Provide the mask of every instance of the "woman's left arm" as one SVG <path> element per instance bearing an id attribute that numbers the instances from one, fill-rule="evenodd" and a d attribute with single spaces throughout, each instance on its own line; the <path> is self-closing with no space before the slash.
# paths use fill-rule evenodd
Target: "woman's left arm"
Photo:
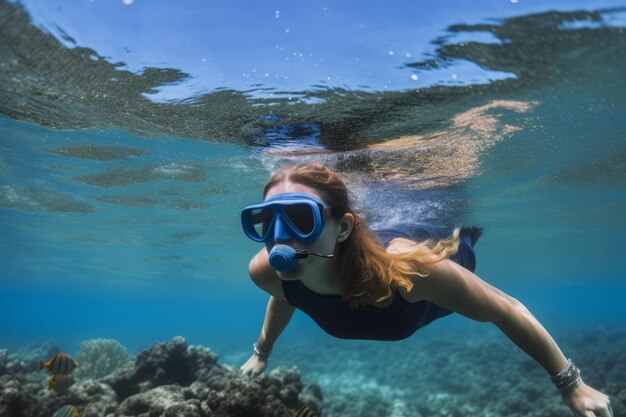
<path id="1" fill-rule="evenodd" d="M 550 335 L 522 303 L 484 281 L 470 271 L 448 259 L 426 267 L 429 273 L 426 277 L 417 277 L 412 280 L 414 287 L 410 293 L 474 320 L 493 323 L 518 346 L 541 365 L 550 376 L 555 376 L 568 367 L 568 361 Z M 587 417 L 599 416 L 606 417 L 613 416 L 609 401 L 609 397 L 582 382 L 573 392 L 561 395 L 564 401 L 576 416 Z"/>

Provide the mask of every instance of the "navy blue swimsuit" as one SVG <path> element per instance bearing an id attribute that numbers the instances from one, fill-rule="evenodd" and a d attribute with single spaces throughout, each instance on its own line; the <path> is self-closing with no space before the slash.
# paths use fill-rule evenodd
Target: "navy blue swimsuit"
<path id="1" fill-rule="evenodd" d="M 282 281 L 283 292 L 288 302 L 308 315 L 324 330 L 335 337 L 347 339 L 363 339 L 392 341 L 407 338 L 420 328 L 437 319 L 452 313 L 451 311 L 425 300 L 413 303 L 406 301 L 394 288 L 392 304 L 382 309 L 371 305 L 360 306 L 351 310 L 349 303 L 336 294 L 324 295 L 318 294 L 309 289 L 299 280 L 293 281 Z M 430 238 L 439 239 L 450 236 L 451 230 L 423 224 L 402 224 L 390 229 L 374 231 L 385 248 L 393 238 L 402 237 L 416 241 L 422 241 Z M 471 228 L 462 228 L 461 233 L 461 240 L 458 253 L 449 259 L 473 272 L 475 268 L 475 257 L 473 247 L 481 232 Z"/>

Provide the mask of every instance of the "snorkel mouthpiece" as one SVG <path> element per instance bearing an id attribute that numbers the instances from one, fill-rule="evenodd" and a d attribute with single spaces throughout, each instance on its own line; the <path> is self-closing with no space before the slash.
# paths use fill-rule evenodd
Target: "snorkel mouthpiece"
<path id="1" fill-rule="evenodd" d="M 277 244 L 271 249 L 269 256 L 269 263 L 274 269 L 280 272 L 286 272 L 294 268 L 298 263 L 299 259 L 307 258 L 310 255 L 312 255 L 324 258 L 331 258 L 335 256 L 331 254 L 327 255 L 314 253 L 304 250 L 297 250 L 290 246 L 282 244 Z"/>
<path id="2" fill-rule="evenodd" d="M 286 272 L 292 269 L 296 266 L 298 262 L 297 253 L 295 249 L 290 246 L 282 244 L 276 244 L 272 249 L 269 255 L 269 262 L 272 267 L 276 270 L 280 272 Z"/>

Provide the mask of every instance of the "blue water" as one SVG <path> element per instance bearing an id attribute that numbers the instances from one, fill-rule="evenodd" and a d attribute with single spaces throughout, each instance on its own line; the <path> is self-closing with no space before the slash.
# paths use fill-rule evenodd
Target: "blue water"
<path id="1" fill-rule="evenodd" d="M 206 5 L 199 1 L 174 10 L 167 2 L 32 2 L 1 3 L 0 133 L 0 346 L 12 350 L 50 340 L 74 354 L 84 339 L 115 338 L 133 352 L 177 335 L 215 349 L 226 363 L 242 365 L 260 331 L 268 297 L 247 278 L 248 259 L 260 248 L 240 232 L 239 209 L 260 201 L 263 185 L 272 171 L 284 161 L 314 160 L 327 163 L 347 175 L 356 204 L 375 228 L 409 219 L 443 225 L 480 225 L 485 231 L 477 247 L 477 275 L 523 302 L 548 330 L 558 332 L 603 328 L 626 329 L 626 275 L 623 264 L 626 230 L 626 3 L 567 1 L 535 3 L 498 1 L 427 3 L 317 5 L 267 2 Z M 289 350 L 291 341 L 320 340 L 348 350 L 356 343 L 334 340 L 298 311 L 276 346 L 276 363 L 292 363 L 315 372 L 315 367 Z M 456 315 L 431 324 L 425 333 L 470 327 L 480 333 L 487 326 Z M 396 148 L 394 139 L 410 137 L 409 144 Z M 416 343 L 421 331 L 401 343 Z"/>

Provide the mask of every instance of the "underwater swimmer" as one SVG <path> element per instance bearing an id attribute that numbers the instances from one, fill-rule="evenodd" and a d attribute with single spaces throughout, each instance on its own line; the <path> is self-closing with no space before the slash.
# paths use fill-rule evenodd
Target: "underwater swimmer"
<path id="1" fill-rule="evenodd" d="M 480 235 L 479 228 L 456 228 L 451 234 L 433 226 L 405 224 L 391 230 L 373 232 L 366 225 L 363 218 L 353 210 L 345 183 L 334 171 L 320 164 L 313 163 L 284 167 L 271 177 L 264 189 L 264 203 L 245 208 L 241 213 L 242 227 L 248 237 L 266 246 L 250 260 L 249 273 L 255 284 L 271 295 L 267 306 L 265 319 L 260 336 L 253 346 L 254 353 L 241 368 L 244 374 L 255 375 L 264 370 L 274 344 L 297 308 L 309 315 L 320 327 L 333 336 L 350 339 L 403 340 L 428 323 L 454 312 L 477 321 L 494 323 L 501 331 L 545 369 L 567 405 L 578 417 L 613 416 L 608 396 L 582 382 L 578 368 L 564 356 L 552 338 L 537 320 L 519 301 L 487 283 L 474 274 L 475 261 L 473 247 Z"/>

